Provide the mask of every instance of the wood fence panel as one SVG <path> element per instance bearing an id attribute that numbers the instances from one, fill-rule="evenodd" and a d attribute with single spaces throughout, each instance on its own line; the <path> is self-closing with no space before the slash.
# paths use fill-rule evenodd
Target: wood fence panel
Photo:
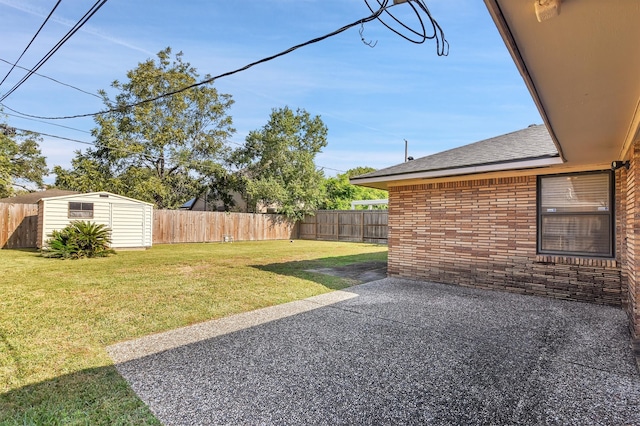
<path id="1" fill-rule="evenodd" d="M 337 214 L 339 230 L 338 239 L 341 241 L 364 241 L 364 237 L 362 225 L 363 225 L 363 215 L 364 211 L 339 211 Z"/>
<path id="2" fill-rule="evenodd" d="M 170 210 L 154 210 L 153 244 L 160 244 L 200 242 L 218 242 L 227 240 L 240 241 L 249 241 L 287 239 L 296 238 L 296 225 L 278 215 L 216 212 L 201 212 Z"/>
<path id="3" fill-rule="evenodd" d="M 0 247 L 13 249 L 18 248 L 32 248 L 36 247 L 37 237 L 38 204 L 24 204 L 0 203 Z"/>
<path id="4" fill-rule="evenodd" d="M 155 210 L 153 220 L 153 244 L 159 244 L 224 241 L 226 237 L 238 241 L 276 240 L 297 238 L 314 240 L 357 241 L 386 244 L 388 236 L 388 211 L 320 211 L 314 216 L 307 216 L 297 226 L 280 215 L 268 214 L 254 214 L 215 212 L 201 212 L 170 210 Z M 31 205 L 0 203 L 0 248 L 27 248 L 36 246 L 38 205 Z"/>
<path id="5" fill-rule="evenodd" d="M 367 242 L 385 244 L 388 240 L 388 210 L 350 210 L 346 211 L 328 210 L 320 210 L 313 216 L 307 214 L 298 225 L 299 239 Z"/>
<path id="6" fill-rule="evenodd" d="M 317 234 L 316 225 L 316 215 L 306 215 L 298 224 L 299 239 L 316 239 L 316 232 Z"/>
<path id="7" fill-rule="evenodd" d="M 316 228 L 315 239 L 322 240 L 338 240 L 338 228 L 336 223 L 338 216 L 334 211 L 327 211 L 322 214 L 321 215 L 319 211 L 316 215 Z"/>
<path id="8" fill-rule="evenodd" d="M 371 211 L 370 213 L 363 216 L 363 240 L 367 242 L 380 243 L 386 244 L 388 240 L 388 211 Z"/>

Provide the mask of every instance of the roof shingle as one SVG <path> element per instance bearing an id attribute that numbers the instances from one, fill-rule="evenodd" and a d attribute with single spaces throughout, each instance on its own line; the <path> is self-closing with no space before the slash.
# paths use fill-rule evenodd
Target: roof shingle
<path id="1" fill-rule="evenodd" d="M 0 203 L 28 204 L 37 204 L 42 198 L 46 198 L 67 195 L 78 194 L 78 191 L 74 191 L 54 189 L 49 189 L 51 190 L 40 191 L 24 194 L 12 197 L 4 198 L 0 199 Z"/>
<path id="2" fill-rule="evenodd" d="M 559 154 L 545 126 L 541 125 L 532 125 L 525 129 L 470 144 L 406 162 L 352 178 L 355 182 L 359 179 L 400 175 L 414 173 L 444 170 L 492 164 L 509 163 L 542 158 L 559 157 Z"/>

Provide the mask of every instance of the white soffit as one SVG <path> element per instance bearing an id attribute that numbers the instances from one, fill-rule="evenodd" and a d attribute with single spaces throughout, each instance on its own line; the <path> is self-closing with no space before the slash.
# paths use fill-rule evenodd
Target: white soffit
<path id="1" fill-rule="evenodd" d="M 640 112 L 640 0 L 563 0 L 559 14 L 542 22 L 538 21 L 535 11 L 535 0 L 484 0 L 490 12 L 529 88 L 565 160 L 571 164 L 582 164 L 620 159 L 627 146 L 639 138 Z"/>

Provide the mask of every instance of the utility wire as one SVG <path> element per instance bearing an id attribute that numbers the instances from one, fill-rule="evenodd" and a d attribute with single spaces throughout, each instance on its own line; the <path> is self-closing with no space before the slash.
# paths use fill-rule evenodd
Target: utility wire
<path id="1" fill-rule="evenodd" d="M 317 165 L 317 167 L 321 169 L 325 169 L 342 173 L 346 173 L 347 171 L 335 169 L 335 168 L 326 167 L 326 166 Z"/>
<path id="2" fill-rule="evenodd" d="M 54 138 L 64 140 L 70 141 L 82 144 L 88 145 L 95 146 L 95 144 L 91 142 L 88 142 L 75 139 L 44 133 L 26 129 L 12 127 L 17 131 L 20 131 Z"/>
<path id="3" fill-rule="evenodd" d="M 86 94 L 90 95 L 99 99 L 102 99 L 102 97 L 94 93 L 92 93 L 77 87 L 70 84 L 65 83 L 51 77 L 35 72 L 31 73 L 43 78 L 47 79 L 59 84 L 76 90 Z M 17 63 L 13 63 L 4 59 L 0 58 L 0 61 L 26 71 L 32 71 L 28 68 L 17 65 Z"/>
<path id="4" fill-rule="evenodd" d="M 417 31 L 404 23 L 387 9 L 386 7 L 384 11 L 393 21 L 401 27 L 400 29 L 395 29 L 392 24 L 388 24 L 385 20 L 380 17 L 378 19 L 386 28 L 408 41 L 416 44 L 420 44 L 432 39 L 436 39 L 436 50 L 438 56 L 447 56 L 449 51 L 449 45 L 444 35 L 444 32 L 438 22 L 433 18 L 431 13 L 423 0 L 411 0 L 406 2 L 412 9 L 418 20 L 421 28 Z M 432 29 L 432 33 L 427 32 L 424 21 L 421 15 L 420 11 L 424 12 L 430 22 Z M 383 7 L 387 0 L 375 0 L 379 6 Z M 369 2 L 374 0 L 364 0 L 367 6 L 373 13 L 373 9 L 370 5 Z M 411 35 L 405 35 L 406 31 Z"/>
<path id="5" fill-rule="evenodd" d="M 28 44 L 15 62 L 4 77 L 0 82 L 0 87 L 4 83 L 7 78 L 15 68 L 23 56 L 29 48 L 44 26 L 48 21 L 58 6 L 61 2 L 61 0 L 58 0 L 51 11 L 46 18 Z"/>
<path id="6" fill-rule="evenodd" d="M 16 90 L 36 71 L 45 63 L 82 27 L 108 0 L 98 0 L 85 14 L 53 48 L 17 83 L 7 92 L 0 98 L 0 103 L 9 96 Z M 42 118 L 40 117 L 31 117 L 34 118 Z"/>
<path id="7" fill-rule="evenodd" d="M 76 139 L 49 134 L 26 129 L 11 127 L 12 130 L 25 132 L 32 133 L 57 139 L 69 141 L 86 145 L 97 147 L 95 142 L 89 142 Z M 130 154 L 142 155 L 148 159 L 162 159 L 158 156 L 154 156 L 130 150 L 124 148 L 104 146 L 108 149 L 114 151 L 118 151 L 123 153 Z M 330 170 L 340 172 L 346 173 L 346 171 L 336 169 L 324 166 L 316 165 L 317 168 Z M 238 142 L 230 141 L 226 142 L 241 146 L 244 145 Z"/>
<path id="8" fill-rule="evenodd" d="M 37 122 L 68 129 L 73 130 L 84 133 L 91 134 L 91 132 L 89 131 L 84 130 L 72 127 L 50 122 L 32 118 L 20 116 L 20 115 L 3 112 L 0 112 L 0 114 L 1 114 L 18 118 Z"/>
<path id="9" fill-rule="evenodd" d="M 129 104 L 121 105 L 98 112 L 65 116 L 50 117 L 33 115 L 19 112 L 12 109 L 11 110 L 24 116 L 40 119 L 53 120 L 71 119 L 88 117 L 115 112 L 118 112 L 164 98 L 204 85 L 209 84 L 220 78 L 227 77 L 246 70 L 257 65 L 267 62 L 290 53 L 302 47 L 314 44 L 339 34 L 353 27 L 379 19 L 383 12 L 388 11 L 394 4 L 389 5 L 390 0 L 375 0 L 380 4 L 380 8 L 375 11 L 369 16 L 358 20 L 342 27 L 332 32 L 299 44 L 273 55 L 259 60 L 232 71 L 226 72 L 179 89 L 150 98 L 145 99 Z M 444 34 L 441 30 L 433 36 L 424 35 L 424 39 L 437 38 L 441 37 L 443 46 L 447 46 L 446 50 L 440 46 L 440 42 L 438 42 L 438 55 L 448 55 L 448 44 L 444 38 Z M 434 28 L 440 28 L 424 5 L 420 5 L 420 9 L 426 12 Z M 412 4 L 411 6 L 420 20 L 421 24 L 424 30 L 424 25 L 416 8 Z M 392 29 L 393 32 L 400 35 L 405 39 L 411 40 L 398 31 Z M 401 23 L 404 28 L 408 28 L 412 32 L 419 35 L 416 31 Z M 4 106 L 9 109 L 7 106 L 0 103 L 0 106 Z M 411 0 L 420 2 L 423 0 Z M 383 23 L 384 25 L 391 29 L 388 25 Z M 397 22 L 401 22 L 400 21 L 394 17 Z M 0 102 L 5 98 L 3 97 Z"/>
<path id="10" fill-rule="evenodd" d="M 32 133 L 42 136 L 45 136 L 57 139 L 69 141 L 82 144 L 91 146 L 95 148 L 98 148 L 94 142 L 89 142 L 76 139 L 45 133 L 37 132 L 32 130 L 17 128 L 11 128 L 17 131 Z M 158 160 L 163 159 L 159 156 L 155 156 L 138 152 L 121 147 L 110 147 L 106 145 L 103 147 L 111 151 L 115 151 L 120 152 L 126 154 L 131 154 L 140 155 L 144 157 L 148 160 Z"/>

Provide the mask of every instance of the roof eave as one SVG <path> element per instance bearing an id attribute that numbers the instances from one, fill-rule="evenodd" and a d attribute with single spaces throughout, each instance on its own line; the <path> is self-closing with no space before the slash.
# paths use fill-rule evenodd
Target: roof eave
<path id="1" fill-rule="evenodd" d="M 421 179 L 430 179 L 455 176 L 470 175 L 484 173 L 536 168 L 554 166 L 565 162 L 557 155 L 556 157 L 550 157 L 526 160 L 507 163 L 481 165 L 440 170 L 435 170 L 374 177 L 366 178 L 351 178 L 349 182 L 356 185 L 369 186 L 386 189 L 391 182 Z"/>
<path id="2" fill-rule="evenodd" d="M 497 0 L 484 0 L 486 6 L 506 46 L 512 57 L 514 62 L 524 81 L 541 116 L 562 161 L 566 161 L 562 148 L 555 133 L 551 122 L 541 100 L 540 96 L 521 54 L 510 29 L 502 12 Z"/>

